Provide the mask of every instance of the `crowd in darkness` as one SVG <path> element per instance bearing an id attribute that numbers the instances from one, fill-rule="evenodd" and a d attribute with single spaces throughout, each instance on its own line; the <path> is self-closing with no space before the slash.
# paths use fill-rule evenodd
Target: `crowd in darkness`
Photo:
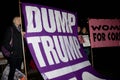
<path id="1" fill-rule="evenodd" d="M 79 31 L 78 35 L 82 34 L 87 34 L 89 35 L 88 19 L 91 18 L 95 18 L 99 19 L 100 18 L 104 19 L 108 18 L 113 19 L 118 18 L 118 19 L 120 18 L 119 11 L 119 2 L 112 2 L 110 1 L 106 3 L 104 0 L 97 1 L 99 0 L 92 2 L 94 1 L 84 0 L 34 0 L 36 1 L 32 0 L 21 0 L 21 2 L 26 2 L 35 3 L 42 5 L 44 5 L 58 8 L 67 10 L 72 12 L 77 13 L 78 21 L 78 28 L 81 28 L 80 33 Z M 106 76 L 113 78 L 113 80 L 120 80 L 119 74 L 120 70 L 119 61 L 120 61 L 119 54 L 120 48 L 119 46 L 117 47 L 113 47 L 97 48 L 93 48 L 89 47 L 89 49 L 86 49 L 90 52 L 86 52 L 90 61 L 92 61 L 91 58 L 91 51 L 93 54 L 93 66 L 97 71 Z M 1 9 L 0 16 L 0 44 L 1 46 L 1 41 L 4 35 L 3 35 L 6 28 L 10 25 L 12 17 L 17 14 L 19 13 L 19 2 L 20 1 L 16 0 L 13 2 L 9 2 L 12 4 L 8 4 L 7 7 L 0 5 L 0 11 Z M 87 33 L 82 33 L 82 29 L 84 29 L 84 26 L 87 30 Z M 6 4 L 6 1 L 3 1 L 2 4 Z M 28 55 L 28 56 L 32 57 L 29 55 Z M 8 0 L 7 2 L 9 3 Z"/>
<path id="2" fill-rule="evenodd" d="M 112 46 L 110 47 L 97 48 L 93 48 L 89 47 L 90 48 L 83 47 L 85 51 L 85 52 L 88 56 L 88 58 L 93 65 L 94 68 L 100 73 L 106 76 L 111 78 L 113 80 L 118 80 L 120 79 L 119 74 L 120 70 L 119 66 L 120 67 L 118 64 L 119 62 L 119 51 L 120 47 L 119 46 L 113 47 Z M 82 35 L 81 34 L 83 35 L 88 34 L 88 35 L 90 34 L 89 31 L 88 21 L 84 20 L 83 19 L 84 23 L 84 26 L 83 24 L 78 26 L 78 35 Z M 83 29 L 86 28 L 87 31 L 88 32 L 83 34 L 82 28 Z"/>

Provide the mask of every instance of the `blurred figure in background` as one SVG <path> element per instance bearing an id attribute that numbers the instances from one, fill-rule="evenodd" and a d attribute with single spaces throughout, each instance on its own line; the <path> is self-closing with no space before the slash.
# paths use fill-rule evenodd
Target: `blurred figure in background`
<path id="1" fill-rule="evenodd" d="M 91 53 L 90 42 L 89 33 L 87 27 L 89 26 L 83 26 L 82 29 L 79 25 L 78 30 L 78 37 L 81 45 L 82 43 L 83 47 L 83 48 L 90 62 L 91 62 Z"/>
<path id="2" fill-rule="evenodd" d="M 8 61 L 8 63 L 10 66 L 10 71 L 8 76 L 8 80 L 14 80 L 15 69 L 16 70 L 17 69 L 21 71 L 21 67 L 23 60 L 23 55 L 22 40 L 22 34 L 25 34 L 21 32 L 21 18 L 19 16 L 15 16 L 13 19 L 13 25 L 7 28 L 4 38 L 3 44 L 1 44 L 5 46 L 4 47 L 11 53 L 6 56 L 6 57 Z"/>

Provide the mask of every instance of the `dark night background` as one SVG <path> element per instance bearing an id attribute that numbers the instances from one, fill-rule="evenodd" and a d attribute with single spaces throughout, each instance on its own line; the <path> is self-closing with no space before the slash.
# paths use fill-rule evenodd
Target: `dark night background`
<path id="1" fill-rule="evenodd" d="M 21 0 L 20 2 L 25 2 L 38 4 L 47 6 L 59 8 L 65 10 L 66 10 L 77 13 L 78 21 L 78 25 L 83 26 L 87 24 L 87 20 L 90 18 L 107 19 L 113 19 L 117 18 L 120 19 L 120 10 L 119 12 L 120 5 L 118 1 L 114 0 L 107 0 L 109 1 L 101 0 L 94 0 L 96 1 L 90 0 Z M 120 65 L 119 67 L 120 61 L 119 63 L 120 59 L 119 55 L 120 51 L 120 47 L 108 47 L 104 48 L 96 48 L 92 49 L 93 53 L 94 64 L 94 68 L 99 72 L 104 75 L 108 77 L 113 78 L 113 80 L 120 80 Z M 0 3 L 0 35 L 0 39 L 1 41 L 5 30 L 12 22 L 12 18 L 17 15 L 19 14 L 19 1 L 18 0 L 10 1 L 9 0 L 7 1 L 4 0 L 4 1 Z"/>

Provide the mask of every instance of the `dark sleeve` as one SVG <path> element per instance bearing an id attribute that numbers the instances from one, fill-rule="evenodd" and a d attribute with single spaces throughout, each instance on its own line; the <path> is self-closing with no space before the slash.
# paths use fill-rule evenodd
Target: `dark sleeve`
<path id="1" fill-rule="evenodd" d="M 11 52 L 12 50 L 12 48 L 10 44 L 11 39 L 12 35 L 12 32 L 10 27 L 8 28 L 7 29 L 4 36 L 3 42 L 3 46 L 8 50 Z"/>

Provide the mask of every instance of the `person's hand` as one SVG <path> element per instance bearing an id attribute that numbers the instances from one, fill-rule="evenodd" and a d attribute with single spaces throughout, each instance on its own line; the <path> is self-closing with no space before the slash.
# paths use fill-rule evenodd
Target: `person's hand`
<path id="1" fill-rule="evenodd" d="M 85 42 L 83 36 L 82 35 L 78 35 L 78 38 L 81 44 L 83 44 Z"/>
<path id="2" fill-rule="evenodd" d="M 26 32 L 22 31 L 22 36 L 25 37 L 25 33 Z"/>

